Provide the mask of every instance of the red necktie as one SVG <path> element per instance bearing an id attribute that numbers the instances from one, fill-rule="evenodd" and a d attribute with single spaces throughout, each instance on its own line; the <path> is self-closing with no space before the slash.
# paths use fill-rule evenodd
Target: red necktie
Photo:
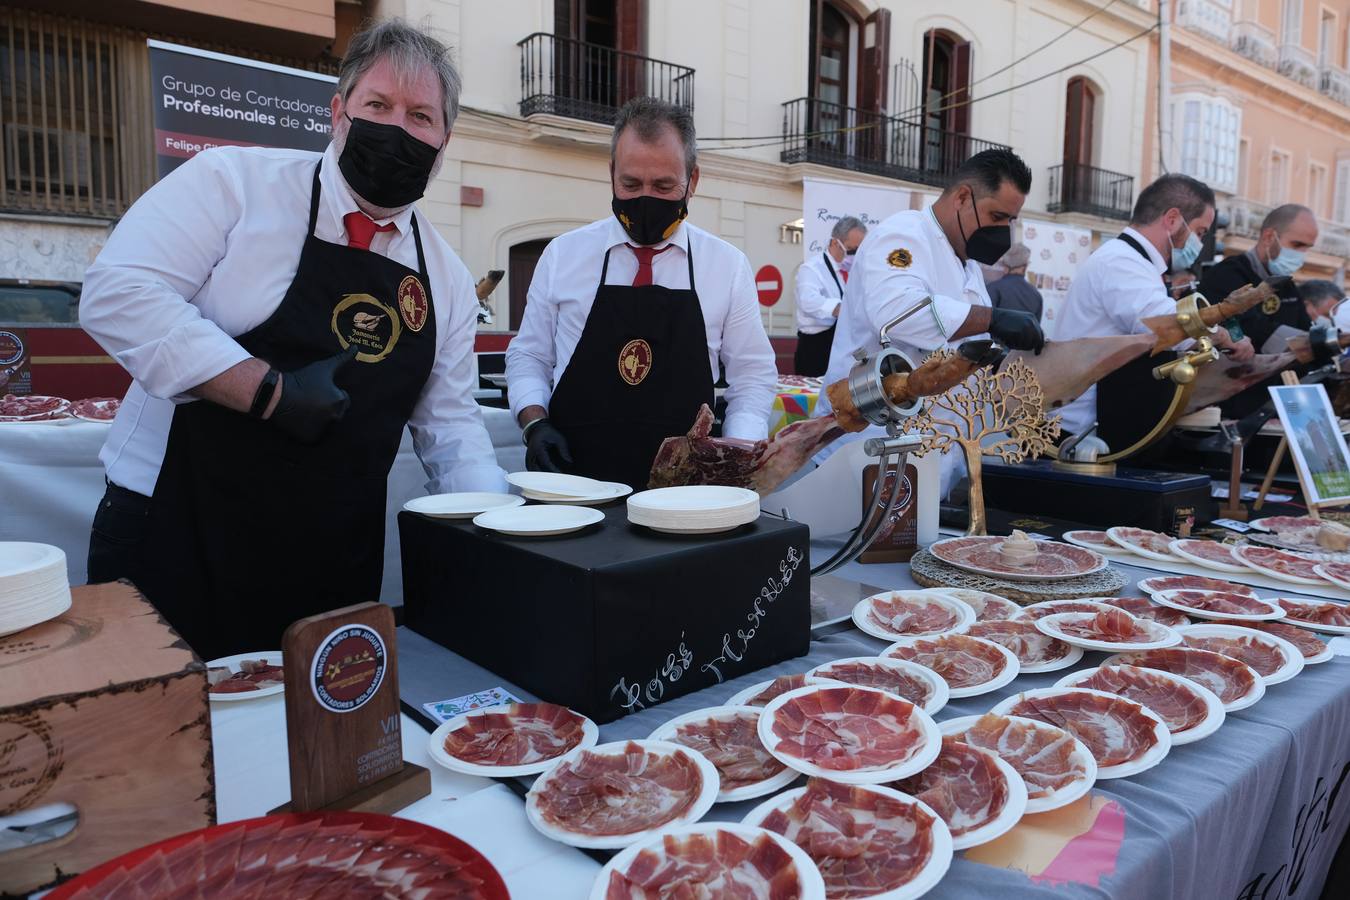
<path id="1" fill-rule="evenodd" d="M 844 283 L 847 283 L 849 278 L 849 271 L 842 271 L 840 274 Z"/>
<path id="2" fill-rule="evenodd" d="M 369 250 L 371 241 L 376 232 L 384 232 L 392 230 L 396 227 L 392 222 L 379 226 L 375 224 L 373 220 L 360 211 L 348 213 L 344 217 L 344 223 L 348 238 L 348 245 L 356 249 Z"/>
<path id="3" fill-rule="evenodd" d="M 672 245 L 668 244 L 659 250 L 649 247 L 642 247 L 627 245 L 633 252 L 638 262 L 638 268 L 632 283 L 633 287 L 651 285 L 653 281 L 652 263 L 655 256 L 668 250 Z"/>

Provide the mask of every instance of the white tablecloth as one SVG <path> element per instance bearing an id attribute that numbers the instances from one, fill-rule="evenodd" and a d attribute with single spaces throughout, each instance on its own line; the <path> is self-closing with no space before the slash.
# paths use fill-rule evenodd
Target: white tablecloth
<path id="1" fill-rule="evenodd" d="M 104 470 L 97 457 L 110 426 L 80 420 L 61 424 L 27 423 L 0 423 L 0 541 L 35 541 L 59 546 L 67 555 L 70 581 L 73 585 L 85 584 L 89 530 L 96 507 L 105 489 Z M 406 432 L 389 477 L 383 600 L 401 602 L 402 584 L 395 516 L 407 500 L 425 493 L 426 476 L 412 449 L 410 436 Z M 482 412 L 500 464 L 508 472 L 524 469 L 524 449 L 519 430 L 508 410 L 483 406 Z"/>

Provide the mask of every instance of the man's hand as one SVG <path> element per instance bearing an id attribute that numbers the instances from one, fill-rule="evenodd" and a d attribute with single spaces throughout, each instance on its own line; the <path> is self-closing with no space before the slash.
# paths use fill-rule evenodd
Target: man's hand
<path id="1" fill-rule="evenodd" d="M 529 425 L 529 430 L 526 436 L 527 451 L 526 456 L 526 466 L 529 471 L 562 472 L 564 464 L 570 465 L 573 461 L 564 435 L 545 418 L 533 420 Z"/>
<path id="2" fill-rule="evenodd" d="M 290 372 L 283 373 L 277 389 L 280 395 L 268 420 L 285 433 L 303 443 L 316 443 L 330 423 L 340 420 L 350 407 L 350 395 L 335 384 L 335 377 L 341 368 L 356 358 L 360 349 L 351 345 L 347 350 Z"/>
<path id="3" fill-rule="evenodd" d="M 1228 352 L 1229 357 L 1236 362 L 1245 362 L 1251 360 L 1256 352 L 1250 337 L 1245 337 L 1237 341 L 1233 340 L 1227 329 L 1221 327 L 1214 334 L 1214 342 L 1217 347 Z"/>
<path id="4" fill-rule="evenodd" d="M 1044 336 L 1036 316 L 1026 311 L 1009 309 L 993 308 L 990 313 L 988 332 L 1007 347 L 1014 350 L 1033 351 L 1038 353 L 1044 348 Z"/>

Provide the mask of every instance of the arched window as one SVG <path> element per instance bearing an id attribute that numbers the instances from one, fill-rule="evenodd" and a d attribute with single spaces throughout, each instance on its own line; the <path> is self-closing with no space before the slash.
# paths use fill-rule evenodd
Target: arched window
<path id="1" fill-rule="evenodd" d="M 972 48 L 970 43 L 947 31 L 935 29 L 925 33 L 923 70 L 924 90 L 924 118 L 923 167 L 935 171 L 950 171 L 968 156 L 969 108 L 972 61 Z"/>

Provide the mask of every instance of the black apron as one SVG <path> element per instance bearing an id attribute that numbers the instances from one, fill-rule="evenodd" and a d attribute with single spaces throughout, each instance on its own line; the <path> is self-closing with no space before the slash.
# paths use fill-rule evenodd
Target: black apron
<path id="1" fill-rule="evenodd" d="M 674 289 L 653 284 L 639 287 L 605 284 L 610 252 L 606 252 L 594 301 L 578 344 L 549 401 L 549 419 L 566 437 L 573 462 L 569 470 L 575 474 L 627 484 L 637 490 L 645 489 L 656 452 L 664 438 L 688 433 L 702 404 L 713 405 L 714 395 L 705 324 L 695 286 L 691 247 L 686 247 L 690 288 Z"/>
<path id="2" fill-rule="evenodd" d="M 378 600 L 382 577 L 386 482 L 405 427 L 429 377 L 436 354 L 436 330 L 424 256 L 415 215 L 411 222 L 420 266 L 416 271 L 376 253 L 319 240 L 314 234 L 320 195 L 319 171 L 316 167 L 306 236 L 296 274 L 281 303 L 266 321 L 237 339 L 247 351 L 285 373 L 357 345 L 362 352 L 338 372 L 335 383 L 351 395 L 350 409 L 313 446 L 296 442 L 269 423 L 203 400 L 176 407 L 151 506 L 141 590 L 202 658 L 280 648 L 283 631 L 295 619 L 359 602 Z"/>
<path id="3" fill-rule="evenodd" d="M 796 348 L 794 352 L 794 370 L 797 375 L 823 376 L 828 368 L 834 335 L 835 335 L 837 323 L 822 331 L 811 335 L 798 331 Z M 822 253 L 822 257 L 839 293 L 841 303 L 844 293 L 839 279 L 826 254 Z"/>

